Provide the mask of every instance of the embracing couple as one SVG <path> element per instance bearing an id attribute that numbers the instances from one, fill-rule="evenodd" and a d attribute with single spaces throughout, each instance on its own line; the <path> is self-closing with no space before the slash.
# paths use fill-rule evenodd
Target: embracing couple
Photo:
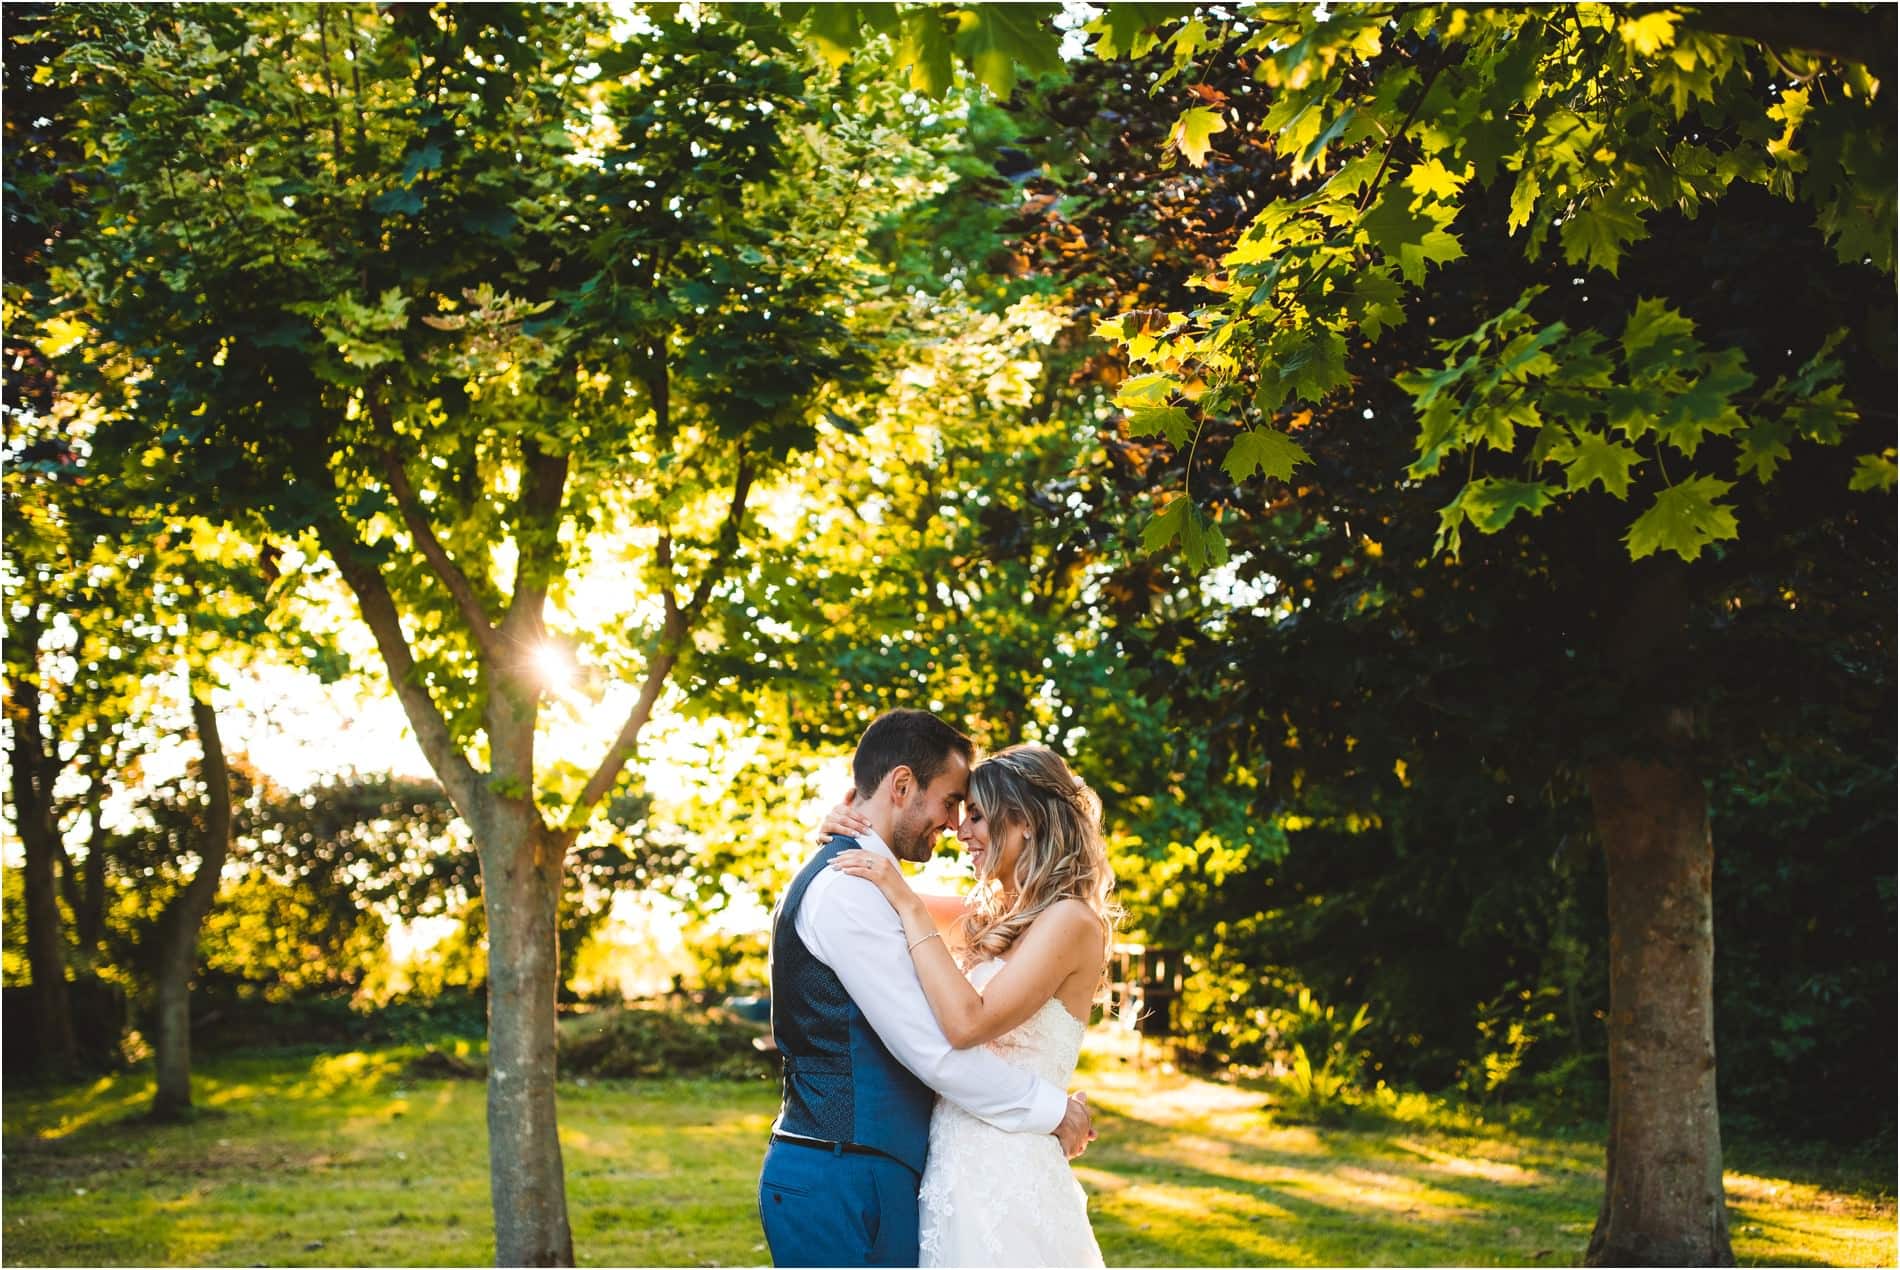
<path id="1" fill-rule="evenodd" d="M 801 868 L 772 917 L 770 976 L 773 1033 L 783 1059 L 783 1100 L 759 1180 L 761 1221 L 777 1266 L 1101 1266 L 1102 1261 L 1070 1163 L 1094 1135 L 1085 1097 L 1066 1094 L 1092 1003 L 1101 985 L 1117 913 L 1096 797 L 1055 752 L 1033 743 L 1009 747 L 976 763 L 972 741 L 927 711 L 897 710 L 878 717 L 862 736 L 853 760 L 854 791 L 824 821 L 822 848 Z M 911 891 L 896 861 L 927 861 L 939 836 L 955 831 L 977 876 L 968 897 L 923 896 Z"/>

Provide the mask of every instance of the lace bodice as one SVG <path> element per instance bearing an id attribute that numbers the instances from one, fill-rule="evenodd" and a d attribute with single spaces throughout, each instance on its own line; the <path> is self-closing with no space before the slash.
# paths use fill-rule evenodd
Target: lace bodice
<path id="1" fill-rule="evenodd" d="M 920 1190 L 920 1248 L 923 1266 L 1101 1266 L 1103 1261 L 1086 1216 L 1086 1200 L 1056 1139 L 1049 1134 L 1007 1133 L 940 1099 L 932 1116 L 929 1152 Z M 1072 1079 L 1086 1027 L 1053 997 L 1017 1027 L 986 1046 L 1010 1063 L 1065 1089 Z M 1005 964 L 1000 958 L 973 967 L 968 976 L 980 992 Z"/>
<path id="2" fill-rule="evenodd" d="M 1025 1022 L 987 1044 L 988 1048 L 1014 1065 L 1030 1071 L 1053 1084 L 1066 1087 L 1074 1072 L 1086 1027 L 1070 1013 L 1060 1000 L 1052 998 Z M 1005 963 L 999 958 L 979 964 L 970 971 L 970 980 L 980 993 Z"/>

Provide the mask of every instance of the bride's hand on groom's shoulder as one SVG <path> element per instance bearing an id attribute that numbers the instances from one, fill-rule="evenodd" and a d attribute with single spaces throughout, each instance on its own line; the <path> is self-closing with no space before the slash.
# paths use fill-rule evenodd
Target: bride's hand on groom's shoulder
<path id="1" fill-rule="evenodd" d="M 821 846 L 837 836 L 856 837 L 870 830 L 872 826 L 869 821 L 855 810 L 857 791 L 853 789 L 848 791 L 844 799 L 828 811 L 816 836 L 817 843 Z"/>
<path id="2" fill-rule="evenodd" d="M 841 852 L 831 860 L 830 867 L 838 871 L 872 881 L 888 896 L 894 897 L 909 888 L 894 859 L 865 849 L 859 848 Z"/>

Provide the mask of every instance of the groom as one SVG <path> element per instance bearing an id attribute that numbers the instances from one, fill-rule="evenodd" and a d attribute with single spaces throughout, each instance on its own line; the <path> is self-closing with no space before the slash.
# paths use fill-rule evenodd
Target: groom
<path id="1" fill-rule="evenodd" d="M 769 968 L 773 1032 L 783 1059 L 783 1099 L 759 1181 L 761 1221 L 776 1266 L 918 1265 L 918 1194 L 934 1097 L 939 1094 L 1000 1129 L 1057 1136 L 1070 1159 L 1084 1151 L 1092 1126 L 1085 1102 L 981 1049 L 954 1050 L 942 1034 L 914 972 L 900 921 L 873 883 L 827 868 L 835 854 L 859 846 L 918 863 L 929 858 L 935 839 L 958 825 L 973 757 L 972 741 L 929 712 L 899 709 L 877 717 L 862 736 L 852 762 L 860 809 L 875 829 L 860 838 L 834 837 L 801 869 L 774 913 Z"/>

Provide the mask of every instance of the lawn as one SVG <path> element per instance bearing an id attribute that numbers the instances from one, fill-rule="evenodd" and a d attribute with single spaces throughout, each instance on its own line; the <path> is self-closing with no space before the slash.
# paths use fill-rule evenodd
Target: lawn
<path id="1" fill-rule="evenodd" d="M 405 1078 L 406 1050 L 327 1055 L 275 1053 L 209 1059 L 198 1070 L 199 1117 L 188 1125 L 154 1126 L 139 1119 L 151 1087 L 147 1070 L 51 1094 L 11 1085 L 4 1099 L 4 1264 L 318 1265 L 487 1264 L 492 1260 L 480 1084 Z M 1097 1104 L 1100 1139 L 1078 1166 L 1109 1265 L 1576 1264 L 1587 1240 L 1600 1190 L 1601 1146 L 1594 1136 L 1529 1135 L 1480 1124 L 1418 1098 L 1347 1129 L 1290 1123 L 1263 1109 L 1262 1094 L 1139 1065 L 1108 1036 L 1094 1036 L 1081 1079 Z M 561 1092 L 561 1122 L 576 1250 L 581 1265 L 739 1265 L 764 1263 L 752 1188 L 776 1093 L 764 1078 L 752 1084 L 693 1080 L 568 1082 Z M 1728 1181 L 1735 1252 L 1744 1265 L 1895 1265 L 1894 1176 L 1876 1165 L 1817 1174 L 1732 1161 Z"/>

